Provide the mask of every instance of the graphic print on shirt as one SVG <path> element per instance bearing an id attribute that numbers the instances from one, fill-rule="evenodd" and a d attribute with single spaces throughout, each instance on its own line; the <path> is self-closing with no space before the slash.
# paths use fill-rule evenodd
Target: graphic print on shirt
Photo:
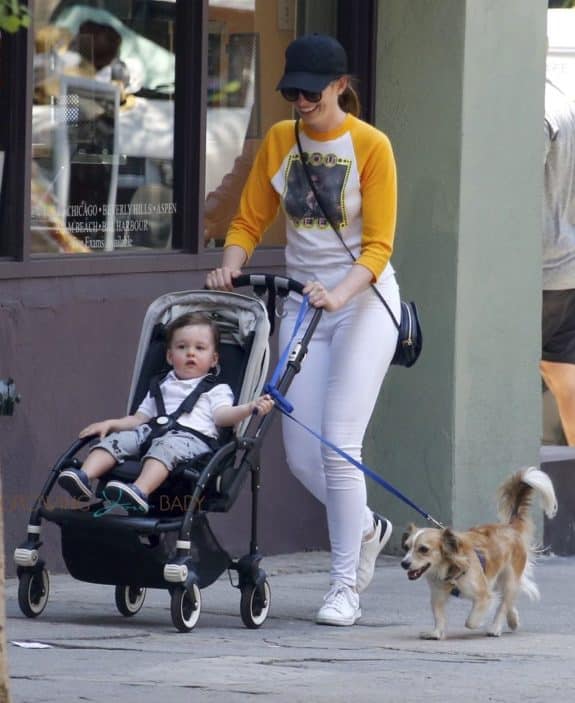
<path id="1" fill-rule="evenodd" d="M 304 153 L 309 172 L 323 207 L 338 227 L 344 227 L 347 223 L 344 195 L 345 186 L 351 169 L 351 160 L 339 157 L 334 153 L 323 154 L 318 152 Z M 298 153 L 289 157 L 286 171 L 285 190 L 283 201 L 285 212 L 296 228 L 325 228 L 331 226 L 323 214 L 311 189 Z"/>

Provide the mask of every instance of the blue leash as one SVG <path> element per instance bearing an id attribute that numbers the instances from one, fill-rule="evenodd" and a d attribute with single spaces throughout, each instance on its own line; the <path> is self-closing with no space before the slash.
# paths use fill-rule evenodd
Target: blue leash
<path id="1" fill-rule="evenodd" d="M 324 444 L 362 471 L 362 472 L 412 508 L 427 520 L 433 523 L 436 527 L 443 528 L 443 525 L 422 509 L 381 476 L 364 464 L 356 460 L 347 453 L 322 436 L 314 430 L 280 407 L 282 413 L 311 434 Z"/>
<path id="2" fill-rule="evenodd" d="M 263 391 L 274 399 L 276 405 L 281 411 L 290 414 L 293 410 L 293 405 L 281 394 L 277 388 L 277 384 L 286 366 L 292 346 L 309 309 L 309 303 L 308 296 L 304 295 L 302 300 L 290 339 L 279 360 L 269 382 L 265 384 Z"/>
<path id="3" fill-rule="evenodd" d="M 264 387 L 264 392 L 273 398 L 277 407 L 282 413 L 325 445 L 334 451 L 369 477 L 409 506 L 438 528 L 443 528 L 444 526 L 369 467 L 358 461 L 291 414 L 294 410 L 293 406 L 279 391 L 276 386 L 286 365 L 292 345 L 303 322 L 309 307 L 308 297 L 304 295 L 291 337 L 277 364 L 270 380 Z"/>

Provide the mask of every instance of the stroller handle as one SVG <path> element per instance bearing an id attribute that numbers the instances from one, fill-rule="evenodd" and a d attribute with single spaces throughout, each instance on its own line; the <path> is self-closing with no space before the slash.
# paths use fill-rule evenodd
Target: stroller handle
<path id="1" fill-rule="evenodd" d="M 236 288 L 250 286 L 255 289 L 262 288 L 269 290 L 281 291 L 286 293 L 292 291 L 297 293 L 302 296 L 304 295 L 303 291 L 304 285 L 298 281 L 287 277 L 278 275 L 261 273 L 255 273 L 253 274 L 243 274 L 232 279 L 233 287 Z"/>

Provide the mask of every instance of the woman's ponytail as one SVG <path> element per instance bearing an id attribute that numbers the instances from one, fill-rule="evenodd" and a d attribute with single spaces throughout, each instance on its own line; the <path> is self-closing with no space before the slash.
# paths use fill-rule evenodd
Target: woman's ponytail
<path id="1" fill-rule="evenodd" d="M 352 86 L 349 80 L 348 84 L 343 93 L 339 95 L 338 102 L 340 107 L 344 112 L 349 113 L 359 118 L 361 111 L 361 107 L 358 95 L 354 88 Z"/>

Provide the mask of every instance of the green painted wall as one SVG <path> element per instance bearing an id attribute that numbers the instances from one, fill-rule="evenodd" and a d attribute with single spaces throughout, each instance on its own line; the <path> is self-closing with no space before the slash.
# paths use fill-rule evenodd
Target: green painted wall
<path id="1" fill-rule="evenodd" d="M 380 0 L 378 22 L 377 125 L 391 137 L 398 165 L 399 215 L 394 262 L 404 297 L 418 301 L 426 338 L 422 358 L 412 370 L 393 368 L 387 379 L 366 440 L 366 460 L 390 481 L 441 521 L 460 527 L 494 518 L 495 490 L 505 475 L 524 464 L 537 464 L 541 431 L 540 382 L 538 372 L 540 341 L 540 231 L 546 7 L 545 0 Z M 370 482 L 370 504 L 384 510 L 398 526 L 392 546 L 397 548 L 402 526 L 412 520 L 420 523 L 424 519 Z"/>

